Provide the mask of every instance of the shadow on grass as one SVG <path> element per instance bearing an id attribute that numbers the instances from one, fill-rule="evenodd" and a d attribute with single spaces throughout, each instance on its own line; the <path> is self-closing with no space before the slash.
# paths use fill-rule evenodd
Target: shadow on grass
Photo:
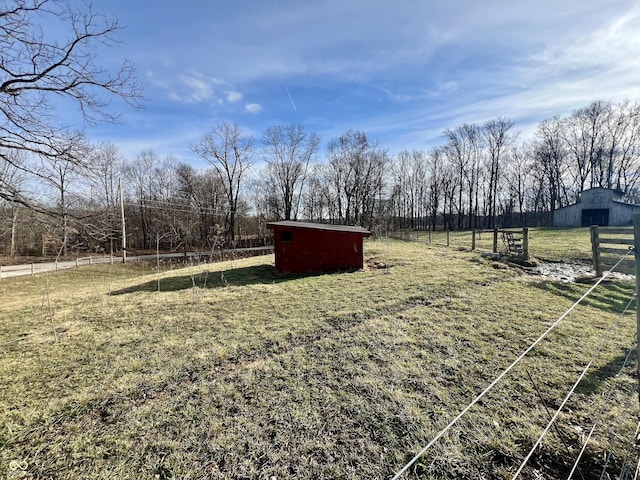
<path id="1" fill-rule="evenodd" d="M 594 393 L 600 391 L 604 385 L 603 382 L 608 379 L 614 377 L 619 374 L 626 359 L 628 361 L 627 366 L 630 364 L 635 364 L 637 355 L 636 354 L 635 347 L 630 351 L 625 351 L 613 358 L 607 363 L 594 370 L 589 372 L 582 380 L 576 391 L 579 393 Z M 630 357 L 627 359 L 627 355 Z"/>
<path id="2" fill-rule="evenodd" d="M 627 306 L 635 291 L 635 285 L 630 283 L 614 282 L 604 282 L 587 297 L 580 304 L 608 312 L 622 313 Z M 546 282 L 537 282 L 533 284 L 536 288 L 568 299 L 575 302 L 583 295 L 584 290 L 575 284 L 568 283 Z M 627 314 L 631 314 L 630 310 L 627 310 Z M 633 304 L 628 308 L 633 309 Z"/>
<path id="3" fill-rule="evenodd" d="M 182 275 L 162 278 L 158 280 L 154 280 L 111 292 L 111 295 L 120 295 L 138 292 L 171 292 L 196 288 L 218 288 L 230 286 L 244 286 L 248 285 L 281 283 L 287 281 L 305 277 L 320 275 L 320 273 L 287 275 L 276 275 L 273 265 L 258 265 L 219 271 L 206 271 L 191 275 Z"/>
<path id="4" fill-rule="evenodd" d="M 635 317 L 635 303 L 630 301 L 635 291 L 635 285 L 630 283 L 614 282 L 607 282 L 602 284 L 580 303 L 606 312 L 621 314 L 626 310 L 626 316 Z M 628 350 L 622 350 L 620 354 L 613 357 L 610 361 L 596 369 L 588 372 L 576 390 L 581 393 L 596 393 L 602 389 L 605 381 L 618 374 L 628 354 Z M 564 297 L 572 301 L 576 301 L 585 293 L 583 289 L 574 284 L 550 282 L 542 282 L 534 285 L 543 291 Z M 634 364 L 636 357 L 635 348 L 630 355 L 629 362 Z"/>

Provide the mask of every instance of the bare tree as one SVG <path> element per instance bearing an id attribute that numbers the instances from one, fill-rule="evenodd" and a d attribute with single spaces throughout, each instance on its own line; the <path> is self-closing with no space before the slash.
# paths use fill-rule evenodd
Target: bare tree
<path id="1" fill-rule="evenodd" d="M 528 193 L 528 187 L 531 177 L 533 165 L 529 154 L 531 149 L 526 145 L 522 144 L 514 144 L 508 149 L 507 156 L 507 163 L 505 171 L 505 176 L 510 197 L 517 208 L 517 212 L 520 214 L 522 226 L 527 226 L 527 213 L 525 207 Z"/>
<path id="2" fill-rule="evenodd" d="M 498 118 L 487 122 L 483 127 L 482 131 L 487 149 L 487 164 L 489 172 L 488 195 L 487 201 L 488 205 L 488 212 L 489 228 L 496 227 L 497 203 L 499 185 L 502 173 L 502 162 L 506 152 L 514 137 L 508 133 L 514 125 L 514 121 L 504 118 Z"/>
<path id="3" fill-rule="evenodd" d="M 366 227 L 372 227 L 375 212 L 384 187 L 384 177 L 385 167 L 390 163 L 386 152 L 378 148 L 377 144 L 370 142 L 365 133 L 351 130 L 331 141 L 328 147 L 328 153 L 329 163 L 326 170 L 335 208 L 333 220 L 343 224 L 355 224 Z"/>
<path id="4" fill-rule="evenodd" d="M 125 172 L 128 182 L 129 187 L 133 190 L 133 194 L 137 205 L 139 216 L 139 226 L 141 237 L 141 247 L 146 250 L 151 248 L 152 244 L 151 223 L 150 214 L 153 207 L 151 203 L 155 198 L 154 177 L 154 173 L 159 166 L 160 160 L 156 153 L 151 150 L 147 150 L 138 154 L 135 160 L 128 163 L 125 167 Z"/>
<path id="5" fill-rule="evenodd" d="M 567 193 L 565 183 L 565 178 L 567 167 L 567 153 L 565 144 L 563 140 L 563 122 L 558 116 L 540 123 L 536 132 L 536 139 L 533 144 L 534 168 L 540 184 L 539 197 L 546 189 L 546 209 L 549 214 L 549 224 L 552 224 L 552 213 L 557 207 L 561 207 L 567 204 Z"/>
<path id="6" fill-rule="evenodd" d="M 85 122 L 114 121 L 117 117 L 108 110 L 110 98 L 118 97 L 136 106 L 142 92 L 135 80 L 133 65 L 126 60 L 116 72 L 107 72 L 97 61 L 96 47 L 100 45 L 113 45 L 119 28 L 117 21 L 95 12 L 88 6 L 78 8 L 68 0 L 6 0 L 0 7 L 0 50 L 2 54 L 0 65 L 0 162 L 12 164 L 30 174 L 37 174 L 26 164 L 15 164 L 11 152 L 23 151 L 52 161 L 68 154 L 68 133 L 58 115 L 60 99 L 76 102 Z M 10 188 L 0 188 L 0 197 L 36 208 L 35 202 L 24 196 L 16 197 Z M 67 157 L 71 163 L 82 159 Z M 64 36 L 55 32 L 65 32 Z"/>
<path id="7" fill-rule="evenodd" d="M 433 147 L 429 153 L 427 160 L 427 174 L 428 182 L 429 208 L 430 224 L 432 229 L 435 229 L 437 225 L 437 217 L 441 199 L 444 201 L 446 211 L 447 188 L 450 181 L 446 173 L 446 157 L 442 147 Z"/>
<path id="8" fill-rule="evenodd" d="M 14 165 L 21 165 L 25 162 L 24 155 L 19 152 L 12 152 L 13 158 L 11 164 L 7 163 L 0 163 L 0 189 L 4 188 L 7 191 L 11 193 L 11 197 L 18 197 L 22 196 L 22 190 L 25 179 L 25 173 Z M 20 208 L 18 203 L 6 200 L 0 197 L 0 211 L 4 217 L 8 219 L 9 229 L 8 227 L 9 245 L 9 256 L 14 257 L 17 250 L 16 238 L 17 234 L 18 219 Z M 5 232 L 0 231 L 0 237 L 6 236 Z"/>
<path id="9" fill-rule="evenodd" d="M 73 136 L 66 141 L 65 148 L 56 156 L 40 156 L 41 166 L 38 172 L 38 176 L 46 181 L 49 186 L 55 192 L 56 216 L 59 220 L 62 236 L 62 255 L 67 256 L 69 245 L 70 223 L 70 211 L 75 199 L 71 188 L 81 175 L 87 173 L 87 163 L 84 159 L 88 158 L 89 147 L 81 136 Z"/>
<path id="10" fill-rule="evenodd" d="M 398 158 L 394 166 L 394 186 L 393 190 L 394 194 L 394 200 L 397 204 L 396 209 L 399 219 L 401 227 L 417 228 L 421 226 L 420 222 L 426 215 L 426 193 L 427 189 L 426 178 L 426 157 L 424 152 L 415 150 L 411 152 L 407 151 L 403 151 L 399 153 Z"/>
<path id="11" fill-rule="evenodd" d="M 308 175 L 311 162 L 318 149 L 320 140 L 318 135 L 314 133 L 306 133 L 301 125 L 271 126 L 264 133 L 262 141 L 267 164 L 267 186 L 274 198 L 277 216 L 284 220 L 296 219 L 299 211 L 303 191 Z"/>
<path id="12" fill-rule="evenodd" d="M 611 106 L 606 123 L 606 148 L 604 156 L 603 178 L 601 180 L 601 186 L 623 190 L 629 193 L 635 189 L 640 178 L 640 170 L 639 166 L 640 156 L 640 105 L 627 102 Z"/>
<path id="13" fill-rule="evenodd" d="M 194 241 L 193 233 L 197 223 L 190 205 L 180 197 L 180 186 L 175 172 L 180 164 L 177 158 L 171 155 L 167 155 L 157 164 L 153 171 L 152 185 L 153 193 L 149 202 L 152 212 L 150 226 L 156 237 L 156 249 L 159 244 L 159 237 L 163 240 L 164 247 L 173 251 L 180 248 L 185 252 L 189 250 Z"/>
<path id="14" fill-rule="evenodd" d="M 480 127 L 474 124 L 464 124 L 452 129 L 445 130 L 444 135 L 447 140 L 445 151 L 449 160 L 453 165 L 456 171 L 455 177 L 458 183 L 457 188 L 458 200 L 457 204 L 458 222 L 458 229 L 465 228 L 464 217 L 466 202 L 468 215 L 468 228 L 476 228 L 479 205 L 479 186 L 483 141 Z"/>
<path id="15" fill-rule="evenodd" d="M 180 198 L 185 200 L 197 212 L 199 229 L 199 241 L 204 245 L 211 242 L 211 231 L 215 233 L 220 222 L 220 217 L 223 212 L 226 198 L 222 182 L 213 169 L 208 169 L 201 172 L 186 164 L 179 164 L 175 170 L 178 186 L 178 194 Z"/>
<path id="16" fill-rule="evenodd" d="M 586 189 L 601 186 L 603 177 L 602 160 L 605 149 L 605 138 L 606 128 L 605 123 L 611 109 L 611 103 L 596 101 L 587 107 L 574 111 L 572 115 L 565 120 L 562 130 L 567 147 L 573 161 L 572 166 L 574 182 L 578 189 L 578 193 Z"/>
<path id="17" fill-rule="evenodd" d="M 145 150 L 137 155 L 135 159 L 127 163 L 125 167 L 128 200 L 124 203 L 135 208 L 135 213 L 131 212 L 131 227 L 128 231 L 131 247 L 137 245 L 146 250 L 155 246 L 175 250 L 182 246 L 186 250 L 195 242 L 193 233 L 199 222 L 198 212 L 192 203 L 189 186 L 185 187 L 185 183 L 191 180 L 191 172 L 182 170 L 186 167 L 170 155 L 162 159 L 152 150 Z"/>
<path id="18" fill-rule="evenodd" d="M 312 221 L 320 222 L 329 216 L 329 201 L 331 197 L 328 184 L 325 180 L 323 165 L 315 165 L 310 174 L 307 183 L 307 187 L 305 190 L 303 203 L 304 207 L 304 217 Z"/>
<path id="19" fill-rule="evenodd" d="M 466 143 L 465 138 L 458 129 L 453 130 L 446 130 L 443 135 L 447 138 L 447 142 L 443 150 L 447 158 L 447 161 L 453 171 L 452 178 L 455 184 L 452 189 L 457 195 L 457 204 L 452 197 L 449 203 L 450 215 L 449 221 L 452 222 L 454 203 L 457 211 L 457 225 L 458 229 L 463 229 L 464 207 L 463 195 L 465 190 L 464 185 L 464 181 L 468 167 L 468 160 Z M 453 226 L 449 224 L 449 229 Z"/>
<path id="20" fill-rule="evenodd" d="M 234 123 L 220 122 L 210 132 L 204 135 L 198 144 L 192 145 L 193 151 L 210 163 L 222 183 L 228 203 L 225 221 L 224 235 L 229 241 L 234 242 L 235 238 L 236 216 L 238 212 L 240 193 L 247 173 L 254 163 L 253 137 L 244 135 L 239 126 Z"/>
<path id="21" fill-rule="evenodd" d="M 120 217 L 118 208 L 119 202 L 118 181 L 124 173 L 124 158 L 116 146 L 109 142 L 105 142 L 93 147 L 89 162 L 90 166 L 88 179 L 90 183 L 92 195 L 90 201 L 90 206 L 93 210 L 93 224 L 84 223 L 89 235 L 102 243 L 107 243 L 109 251 L 113 255 L 115 241 L 121 236 Z"/>

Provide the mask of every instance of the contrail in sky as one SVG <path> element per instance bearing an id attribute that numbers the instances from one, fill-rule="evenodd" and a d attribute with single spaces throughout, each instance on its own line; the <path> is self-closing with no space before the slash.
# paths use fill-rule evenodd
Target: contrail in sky
<path id="1" fill-rule="evenodd" d="M 287 86 L 285 86 L 285 88 L 289 97 L 291 103 L 294 110 L 295 111 L 297 111 L 297 109 L 292 97 Z"/>

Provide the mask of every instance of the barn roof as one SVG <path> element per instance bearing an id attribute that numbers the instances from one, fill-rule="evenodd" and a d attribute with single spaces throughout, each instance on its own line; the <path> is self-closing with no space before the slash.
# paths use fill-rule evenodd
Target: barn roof
<path id="1" fill-rule="evenodd" d="M 271 222 L 267 224 L 267 228 L 280 227 L 300 228 L 307 229 L 324 230 L 340 232 L 359 233 L 368 236 L 372 234 L 366 229 L 356 226 L 336 225 L 316 223 L 292 221 L 278 221 L 276 222 Z"/>
<path id="2" fill-rule="evenodd" d="M 614 203 L 621 206 L 621 208 L 629 207 L 638 209 L 639 205 L 620 200 L 624 195 L 624 191 L 617 189 L 610 189 L 602 187 L 594 187 L 580 193 L 578 200 L 574 203 L 562 207 L 558 207 L 555 211 L 568 210 L 575 209 L 580 210 L 583 206 L 583 200 L 600 191 L 609 191 L 613 193 L 611 200 L 607 202 Z"/>

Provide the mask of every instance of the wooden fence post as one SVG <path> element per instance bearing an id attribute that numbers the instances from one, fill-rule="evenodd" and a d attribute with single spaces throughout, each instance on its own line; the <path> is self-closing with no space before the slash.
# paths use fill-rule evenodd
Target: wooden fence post
<path id="1" fill-rule="evenodd" d="M 476 247 L 476 232 L 475 227 L 472 231 L 472 237 L 471 250 L 474 251 Z"/>
<path id="2" fill-rule="evenodd" d="M 592 247 L 593 267 L 596 273 L 597 278 L 602 276 L 602 268 L 600 260 L 599 243 L 599 239 L 598 226 L 594 225 L 590 227 L 591 241 Z"/>
<path id="3" fill-rule="evenodd" d="M 493 231 L 493 245 L 492 252 L 494 253 L 498 253 L 498 229 L 496 226 Z"/>
<path id="4" fill-rule="evenodd" d="M 523 229 L 523 256 L 525 260 L 529 260 L 530 256 L 529 255 L 529 230 L 526 226 Z"/>
<path id="5" fill-rule="evenodd" d="M 34 265 L 35 264 L 31 263 L 31 275 L 34 275 Z"/>
<path id="6" fill-rule="evenodd" d="M 636 283 L 636 310 L 637 324 L 636 339 L 637 343 L 636 348 L 636 355 L 640 360 L 640 303 L 639 299 L 640 285 L 640 214 L 634 214 L 633 218 L 634 232 L 634 251 L 635 261 Z M 637 370 L 638 378 L 640 383 L 640 362 L 638 362 Z M 638 397 L 640 403 L 640 384 L 638 390 Z"/>

